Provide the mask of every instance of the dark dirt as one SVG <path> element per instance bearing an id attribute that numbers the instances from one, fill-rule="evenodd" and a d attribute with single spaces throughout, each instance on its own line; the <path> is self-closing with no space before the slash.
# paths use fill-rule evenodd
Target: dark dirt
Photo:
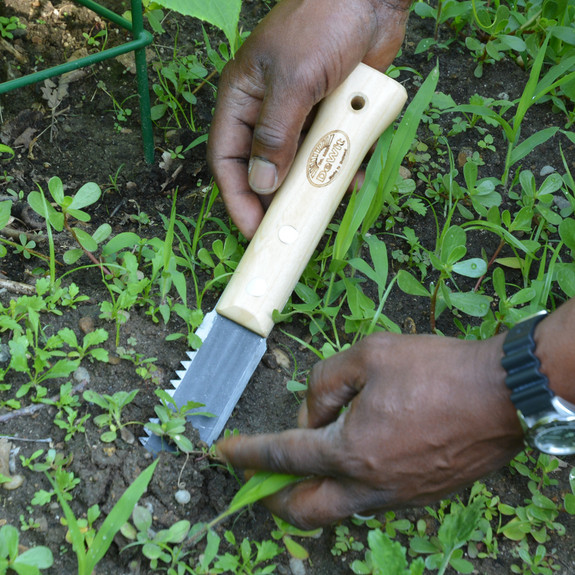
<path id="1" fill-rule="evenodd" d="M 69 94 L 60 107 L 50 140 L 50 114 L 38 85 L 1 96 L 1 141 L 16 148 L 17 157 L 1 166 L 12 181 L 0 180 L 0 195 L 8 188 L 29 193 L 39 185 L 46 190 L 48 178 L 57 175 L 72 192 L 88 181 L 96 181 L 105 193 L 91 212 L 90 230 L 107 221 L 116 233 L 133 230 L 145 237 L 164 236 L 161 215 L 169 216 L 174 189 L 178 188 L 178 214 L 197 215 L 210 177 L 205 160 L 205 146 L 196 147 L 167 171 L 159 167 L 161 151 L 188 143 L 209 128 L 214 93 L 208 85 L 199 92 L 195 115 L 197 131 L 155 129 L 157 153 L 154 165 L 144 163 L 135 98 L 129 101 L 135 112 L 120 131 L 116 130 L 112 101 L 97 85 L 102 81 L 119 102 L 135 94 L 135 78 L 121 61 L 109 61 L 91 68 L 69 86 Z M 122 492 L 152 460 L 139 442 L 103 444 L 91 419 L 85 432 L 64 443 L 64 433 L 53 425 L 54 408 L 47 407 L 31 416 L 20 416 L 2 424 L 1 434 L 29 439 L 51 438 L 50 445 L 73 459 L 69 467 L 82 481 L 74 491 L 73 510 L 79 515 L 96 503 L 107 514 Z M 0 82 L 36 68 L 59 63 L 87 45 L 81 33 L 104 28 L 102 22 L 88 11 L 68 2 L 6 0 L 0 15 L 17 15 L 27 28 L 12 43 L 20 57 L 1 49 Z M 125 420 L 145 421 L 153 415 L 156 387 L 167 388 L 187 349 L 183 341 L 165 342 L 165 336 L 182 328 L 175 319 L 171 324 L 155 323 L 141 310 L 135 310 L 121 330 L 121 345 L 132 345 L 142 357 L 156 357 L 155 381 L 140 379 L 131 363 L 122 360 L 109 364 L 83 362 L 91 377 L 87 386 L 101 393 L 140 389 L 135 401 L 124 410 Z M 151 485 L 142 502 L 153 509 L 155 528 L 161 529 L 184 517 L 193 523 L 210 520 L 228 505 L 239 484 L 224 468 L 201 456 L 187 461 L 163 453 Z M 248 433 L 282 430 L 293 425 L 299 399 L 285 388 L 294 371 L 302 378 L 315 362 L 315 356 L 276 329 L 268 339 L 268 350 L 227 426 Z M 18 490 L 2 493 L 0 522 L 19 526 L 21 514 L 33 516 L 42 528 L 21 534 L 25 546 L 44 544 L 52 547 L 56 561 L 49 573 L 75 573 L 76 559 L 64 540 L 66 529 L 60 522 L 61 510 L 55 505 L 27 509 L 36 490 L 49 487 L 43 475 L 25 471 L 26 483 Z M 439 89 L 463 104 L 475 93 L 493 97 L 505 91 L 511 99 L 519 97 L 526 74 L 509 61 L 488 68 L 480 80 L 472 77 L 473 63 L 469 55 L 453 45 L 449 52 L 438 52 L 441 75 Z M 113 354 L 113 326 L 99 318 L 99 302 L 108 297 L 96 269 L 74 273 L 71 277 L 91 299 L 87 304 L 48 319 L 48 334 L 66 325 L 78 332 L 81 319 L 88 317 L 112 333 L 107 346 Z M 306 572 L 321 575 L 348 573 L 354 552 L 335 557 L 330 553 L 335 541 L 334 529 L 326 528 L 320 538 L 302 542 L 312 555 Z M 408 332 L 429 332 L 429 312 L 426 302 L 394 290 L 384 312 Z M 217 528 L 232 528 L 240 540 L 244 536 L 255 542 L 269 538 L 275 523 L 262 507 L 257 506 Z M 158 52 L 168 58 L 177 30 L 180 50 L 195 50 L 195 42 L 202 44 L 201 30 L 190 21 L 171 14 L 165 25 L 167 33 L 156 40 Z M 97 569 L 97 573 L 149 573 L 147 561 L 133 551 L 120 554 L 114 544 Z M 400 62 L 427 74 L 436 59 L 412 55 L 419 38 L 429 36 L 428 24 L 413 18 Z M 505 470 L 489 479 L 487 484 L 510 503 L 520 504 L 529 494 L 525 480 Z M 562 514 L 561 520 L 567 527 L 567 535 L 548 546 L 564 574 L 573 572 L 574 520 Z M 12 281 L 33 283 L 32 273 L 41 262 L 10 255 L 1 261 L 1 272 Z M 510 542 L 500 537 L 498 559 L 476 561 L 476 572 L 485 574 L 508 573 L 513 559 Z M 537 107 L 526 122 L 525 135 L 548 125 L 560 125 L 562 121 L 547 108 Z M 435 243 L 435 227 L 408 213 L 404 224 L 416 227 L 418 235 L 429 248 Z M 558 167 L 556 142 L 528 159 L 534 174 L 547 163 Z M 259 0 L 244 0 L 245 28 L 251 28 L 268 8 Z M 179 477 L 191 494 L 191 502 L 181 507 L 174 498 Z M 478 252 L 493 253 L 498 241 L 485 235 L 477 235 Z M 491 167 L 499 174 L 503 158 L 488 150 L 485 154 L 485 176 Z M 28 456 L 46 444 L 17 441 L 20 455 Z M 278 366 L 273 350 L 288 351 L 290 368 Z M 444 313 L 437 326 L 446 333 L 453 332 L 453 320 Z M 414 93 L 418 78 L 407 72 L 401 77 L 410 93 Z M 306 327 L 296 321 L 281 328 L 305 337 Z M 423 509 L 402 513 L 406 518 L 432 520 Z M 401 240 L 385 235 L 389 252 L 405 247 Z M 554 496 L 566 490 L 567 468 L 556 475 L 561 480 Z M 130 217 L 145 212 L 152 222 L 142 227 Z M 83 402 L 79 413 L 97 415 L 100 409 Z M 291 571 L 284 553 L 277 572 L 288 575 Z M 203 303 L 207 312 L 218 297 L 211 292 Z M 109 43 L 123 36 L 111 26 Z M 454 153 L 468 145 L 461 136 Z M 223 207 L 218 202 L 214 212 L 225 218 Z M 52 382 L 48 393 L 56 394 L 60 385 Z M 140 426 L 130 427 L 136 437 L 143 432 Z M 5 292 L 1 295 L 4 305 L 13 294 Z M 353 533 L 361 537 L 360 529 L 350 524 Z M 150 50 L 151 65 L 159 56 Z M 117 173 L 117 186 L 110 183 Z"/>

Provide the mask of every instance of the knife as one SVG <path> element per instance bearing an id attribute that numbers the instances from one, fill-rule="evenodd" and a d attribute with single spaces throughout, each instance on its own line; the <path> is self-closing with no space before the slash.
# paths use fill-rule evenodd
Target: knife
<path id="1" fill-rule="evenodd" d="M 207 314 L 197 333 L 203 342 L 197 352 L 188 352 L 191 361 L 183 363 L 185 371 L 178 372 L 179 379 L 172 381 L 175 389 L 169 391 L 178 407 L 192 401 L 204 404 L 202 411 L 210 413 L 215 417 L 193 416 L 187 417 L 197 429 L 202 440 L 209 445 L 218 438 L 266 349 L 266 339 L 274 325 L 272 315 L 274 310 L 282 310 L 312 255 L 359 166 L 376 139 L 397 117 L 408 96 L 400 83 L 361 63 L 339 87 L 321 103 L 313 124 L 298 152 L 288 175 L 279 189 L 214 310 Z M 166 441 L 146 430 L 148 436 L 140 440 L 153 453 L 170 448 Z"/>

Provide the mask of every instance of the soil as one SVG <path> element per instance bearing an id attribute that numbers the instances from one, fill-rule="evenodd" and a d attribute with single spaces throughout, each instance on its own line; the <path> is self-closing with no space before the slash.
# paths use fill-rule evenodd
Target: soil
<path id="1" fill-rule="evenodd" d="M 146 237 L 165 237 L 162 216 L 169 217 L 174 192 L 177 188 L 177 213 L 194 217 L 199 211 L 210 177 L 205 159 L 205 145 L 198 146 L 168 167 L 160 167 L 161 152 L 189 142 L 208 131 L 215 94 L 208 84 L 200 90 L 194 112 L 196 130 L 155 128 L 156 160 L 151 166 L 144 162 L 137 110 L 136 81 L 126 58 L 90 67 L 71 83 L 54 121 L 38 84 L 1 96 L 1 141 L 16 148 L 17 157 L 3 163 L 4 178 L 0 178 L 0 194 L 7 194 L 8 188 L 27 194 L 57 175 L 71 192 L 90 180 L 98 183 L 104 192 L 100 201 L 90 209 L 90 231 L 107 221 L 115 234 L 130 230 Z M 70 503 L 78 516 L 95 503 L 107 514 L 125 489 L 152 460 L 150 454 L 129 436 L 109 444 L 102 442 L 92 419 L 101 412 L 96 406 L 82 402 L 79 415 L 92 414 L 84 433 L 64 442 L 64 432 L 53 424 L 55 409 L 51 407 L 1 423 L 1 434 L 34 441 L 13 441 L 20 454 L 27 457 L 48 445 L 72 459 L 68 467 L 81 480 Z M 18 54 L 1 49 L 0 81 L 61 62 L 88 47 L 82 33 L 105 29 L 101 20 L 86 9 L 69 2 L 42 0 L 7 0 L 0 8 L 0 16 L 18 16 L 25 26 L 10 43 Z M 183 341 L 165 342 L 166 335 L 183 329 L 177 319 L 156 323 L 141 309 L 135 309 L 121 329 L 121 346 L 134 348 L 143 358 L 155 358 L 154 379 L 140 379 L 130 361 L 83 362 L 89 376 L 88 388 L 107 394 L 138 389 L 137 397 L 122 413 L 126 421 L 147 421 L 153 414 L 156 387 L 167 388 L 188 348 Z M 142 503 L 153 510 L 155 529 L 166 528 L 183 517 L 194 523 L 212 519 L 227 507 L 238 487 L 238 481 L 224 468 L 204 456 L 189 459 L 161 453 L 159 466 Z M 293 426 L 300 399 L 285 388 L 295 371 L 302 378 L 315 362 L 316 356 L 276 329 L 268 339 L 268 349 L 227 426 L 248 433 L 277 431 Z M 480 80 L 472 75 L 474 64 L 468 52 L 453 43 L 448 51 L 413 55 L 420 38 L 430 36 L 428 23 L 413 16 L 400 63 L 427 74 L 438 56 L 441 75 L 438 89 L 463 104 L 475 93 L 492 97 L 519 98 L 526 73 L 509 60 L 488 67 Z M 56 505 L 29 507 L 36 490 L 50 488 L 42 474 L 19 469 L 26 478 L 21 488 L 3 492 L 0 522 L 20 526 L 20 516 L 32 517 L 41 527 L 21 533 L 23 546 L 48 545 L 54 552 L 55 564 L 47 573 L 75 573 L 77 560 L 65 541 L 66 527 L 61 524 L 61 509 Z M 91 300 L 47 321 L 46 336 L 67 325 L 81 335 L 87 322 L 114 333 L 114 328 L 100 317 L 99 301 L 110 298 L 96 269 L 86 269 L 69 276 Z M 158 37 L 149 52 L 151 84 L 155 82 L 154 62 L 170 56 L 177 35 L 180 53 L 193 52 L 203 45 L 201 26 L 172 13 L 164 22 L 165 34 Z M 364 554 L 351 551 L 337 557 L 330 552 L 336 540 L 333 526 L 316 538 L 302 542 L 311 554 L 304 571 L 315 575 L 350 573 L 349 563 Z M 385 309 L 388 316 L 407 332 L 430 332 L 428 302 L 393 290 Z M 256 506 L 219 526 L 219 532 L 232 527 L 239 541 L 246 536 L 252 541 L 268 540 L 275 525 L 264 507 Z M 99 573 L 151 573 L 148 562 L 136 551 L 118 552 L 126 542 L 120 536 L 95 571 Z M 567 528 L 565 537 L 555 536 L 547 546 L 562 574 L 574 572 L 575 521 L 564 512 L 559 519 Z M 529 495 L 526 480 L 506 469 L 486 480 L 489 488 L 511 504 L 521 504 Z M 10 280 L 32 284 L 41 261 L 10 254 L 1 261 L 1 272 Z M 513 543 L 500 536 L 498 559 L 474 560 L 477 574 L 508 573 L 514 560 Z M 529 115 L 524 134 L 564 122 L 547 107 L 538 105 Z M 529 157 L 527 167 L 537 174 L 546 164 L 560 168 L 556 141 Z M 244 0 L 242 18 L 248 30 L 268 11 L 268 1 Z M 406 212 L 404 224 L 416 227 L 419 237 L 431 247 L 435 240 L 435 226 Z M 119 102 L 129 102 L 134 114 L 118 128 L 111 99 L 102 86 Z M 556 498 L 568 489 L 568 473 L 573 461 L 566 460 L 555 476 L 560 484 L 548 493 Z M 477 251 L 494 252 L 497 239 L 478 234 Z M 483 160 L 498 173 L 504 159 L 494 152 L 486 151 Z M 296 320 L 281 329 L 304 338 L 306 326 Z M 397 513 L 412 520 L 423 517 L 432 525 L 433 521 L 425 509 Z M 191 501 L 183 506 L 175 501 L 175 492 L 183 485 L 191 494 Z M 409 72 L 401 77 L 411 95 L 421 80 Z M 108 42 L 112 45 L 124 39 L 124 33 L 109 25 Z M 451 317 L 442 317 L 437 325 L 444 333 L 455 333 Z M 293 573 L 285 552 L 278 561 L 277 573 Z M 392 236 L 386 236 L 389 253 L 406 245 Z M 202 304 L 205 312 L 212 307 L 219 293 L 210 291 Z M 346 522 L 355 538 L 365 538 L 365 529 Z M 467 146 L 465 134 L 454 141 L 456 154 Z M 61 381 L 49 382 L 49 394 L 57 394 Z M 213 214 L 226 219 L 224 208 L 218 201 Z M 0 296 L 4 306 L 14 294 L 6 290 Z M 63 236 L 56 239 L 62 253 L 67 247 Z M 150 223 L 140 224 L 134 216 L 147 215 Z M 130 426 L 134 436 L 142 435 L 142 426 Z M 573 148 L 564 145 L 565 156 L 573 158 Z M 112 335 L 106 345 L 111 353 L 115 352 Z M 213 46 L 217 40 L 217 32 L 209 28 Z"/>

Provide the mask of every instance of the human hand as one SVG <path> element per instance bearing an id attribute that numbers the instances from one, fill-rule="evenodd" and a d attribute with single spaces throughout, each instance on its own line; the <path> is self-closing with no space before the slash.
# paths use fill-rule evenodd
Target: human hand
<path id="1" fill-rule="evenodd" d="M 301 134 L 315 105 L 338 86 L 361 61 L 381 71 L 385 71 L 399 50 L 404 36 L 410 0 L 281 0 L 255 29 L 233 59 L 225 67 L 219 85 L 217 102 L 208 145 L 208 161 L 229 213 L 241 232 L 250 240 L 255 232 L 273 193 L 283 181 L 294 159 Z"/>
<path id="2" fill-rule="evenodd" d="M 307 400 L 300 413 L 299 428 L 280 433 L 250 437 L 241 436 L 218 442 L 218 450 L 227 461 L 237 467 L 252 470 L 263 469 L 307 477 L 264 501 L 271 511 L 300 528 L 309 529 L 344 518 L 354 513 L 366 514 L 377 510 L 429 503 L 502 466 L 522 448 L 523 433 L 504 382 L 505 372 L 500 365 L 502 335 L 482 343 L 428 335 L 412 336 L 378 333 L 367 338 L 350 349 L 316 365 L 310 377 Z M 341 408 L 349 404 L 342 414 Z"/>

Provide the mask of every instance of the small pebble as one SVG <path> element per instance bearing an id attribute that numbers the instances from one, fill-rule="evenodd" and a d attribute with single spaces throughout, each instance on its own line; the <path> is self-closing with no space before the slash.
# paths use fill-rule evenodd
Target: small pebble
<path id="1" fill-rule="evenodd" d="M 120 431 L 120 435 L 123 440 L 124 441 L 129 444 L 134 444 L 135 440 L 135 436 L 134 435 L 130 430 L 125 427 L 122 427 Z"/>
<path id="2" fill-rule="evenodd" d="M 88 371 L 85 367 L 79 367 L 74 371 L 73 376 L 74 380 L 79 383 L 82 382 L 86 381 L 88 384 L 90 381 L 90 375 Z"/>
<path id="3" fill-rule="evenodd" d="M 10 350 L 9 346 L 6 344 L 0 344 L 0 365 L 6 364 L 10 361 L 11 357 Z"/>
<path id="4" fill-rule="evenodd" d="M 549 165 L 545 165 L 540 171 L 540 176 L 547 176 L 555 172 L 556 172 L 555 168 Z"/>
<path id="5" fill-rule="evenodd" d="M 567 198 L 560 196 L 553 196 L 553 202 L 560 210 L 564 209 L 569 208 L 571 204 Z"/>
<path id="6" fill-rule="evenodd" d="M 94 320 L 91 316 L 85 316 L 81 318 L 80 319 L 78 323 L 78 324 L 81 331 L 86 334 L 94 331 L 95 327 Z"/>
<path id="7" fill-rule="evenodd" d="M 22 485 L 24 481 L 24 477 L 18 474 L 13 476 L 12 477 L 10 481 L 2 483 L 2 488 L 6 490 L 14 490 L 18 488 Z"/>
<path id="8" fill-rule="evenodd" d="M 403 180 L 411 179 L 412 175 L 411 171 L 407 168 L 403 166 L 400 166 L 399 170 L 399 174 Z"/>
<path id="9" fill-rule="evenodd" d="M 290 359 L 286 353 L 282 350 L 278 348 L 273 348 L 272 352 L 279 367 L 288 370 L 290 369 L 291 365 Z"/>
<path id="10" fill-rule="evenodd" d="M 190 502 L 191 498 L 191 496 L 190 492 L 184 489 L 180 489 L 182 490 L 178 490 L 175 494 L 175 498 L 176 500 L 180 505 L 184 505 Z"/>
<path id="11" fill-rule="evenodd" d="M 303 561 L 292 556 L 289 561 L 290 568 L 293 575 L 306 575 L 306 570 L 305 565 Z"/>

